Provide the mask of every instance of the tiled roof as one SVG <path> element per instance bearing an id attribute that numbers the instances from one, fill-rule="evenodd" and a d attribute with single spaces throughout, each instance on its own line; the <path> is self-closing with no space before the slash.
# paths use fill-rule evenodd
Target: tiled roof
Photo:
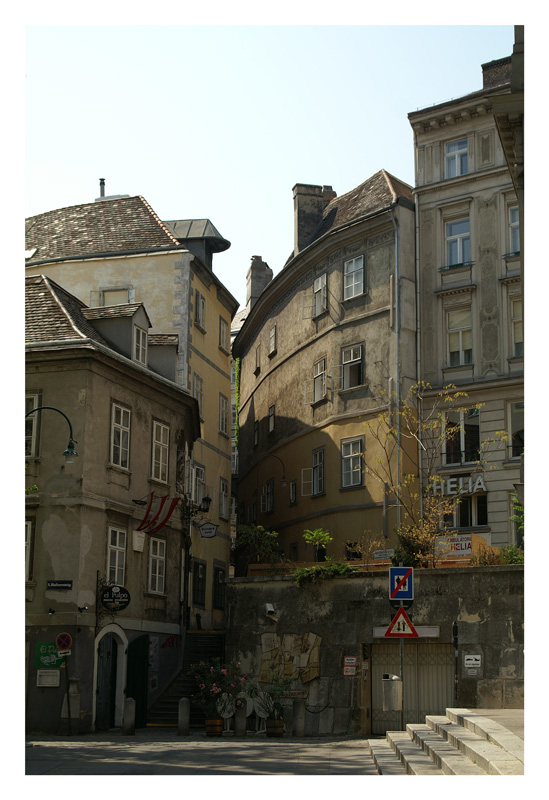
<path id="1" fill-rule="evenodd" d="M 86 257 L 102 254 L 113 254 L 140 251 L 177 248 L 181 246 L 177 239 L 141 196 L 108 199 L 46 212 L 26 219 L 26 250 L 31 252 L 36 248 L 31 257 L 26 260 L 27 264 L 56 259 Z"/>
<path id="2" fill-rule="evenodd" d="M 84 308 L 82 312 L 87 320 L 100 319 L 106 319 L 124 317 L 130 317 L 134 315 L 139 308 L 143 307 L 143 303 L 136 303 L 132 304 L 128 304 L 100 307 Z"/>
<path id="3" fill-rule="evenodd" d="M 323 212 L 323 219 L 312 236 L 310 244 L 330 231 L 360 218 L 382 210 L 393 204 L 400 198 L 413 202 L 412 187 L 401 181 L 382 169 L 356 188 L 330 201 Z"/>
<path id="4" fill-rule="evenodd" d="M 86 307 L 83 303 L 45 275 L 30 276 L 25 279 L 25 343 L 32 344 L 50 341 L 84 339 L 91 339 L 109 348 L 110 346 L 85 318 L 83 311 Z"/>

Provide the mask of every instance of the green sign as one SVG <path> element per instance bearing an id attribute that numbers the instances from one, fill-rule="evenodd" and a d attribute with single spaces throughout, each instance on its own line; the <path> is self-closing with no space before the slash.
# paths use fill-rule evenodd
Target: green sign
<path id="1" fill-rule="evenodd" d="M 64 656 L 59 656 L 57 646 L 55 642 L 37 642 L 36 645 L 35 666 L 41 669 L 50 668 L 58 668 L 64 663 Z"/>

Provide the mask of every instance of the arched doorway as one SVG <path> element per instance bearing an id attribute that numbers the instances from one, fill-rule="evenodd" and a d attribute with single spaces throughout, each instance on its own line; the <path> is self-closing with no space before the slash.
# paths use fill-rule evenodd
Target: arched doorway
<path id="1" fill-rule="evenodd" d="M 127 638 L 122 629 L 115 625 L 109 625 L 101 631 L 96 640 L 95 661 L 95 729 L 102 730 L 121 726 L 123 722 L 124 699 L 125 693 Z"/>

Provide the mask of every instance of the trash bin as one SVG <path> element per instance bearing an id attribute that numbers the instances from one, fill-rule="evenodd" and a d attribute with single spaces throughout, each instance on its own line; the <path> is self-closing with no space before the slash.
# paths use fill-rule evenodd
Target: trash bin
<path id="1" fill-rule="evenodd" d="M 382 689 L 383 711 L 402 711 L 402 679 L 398 676 L 385 673 L 382 676 Z"/>

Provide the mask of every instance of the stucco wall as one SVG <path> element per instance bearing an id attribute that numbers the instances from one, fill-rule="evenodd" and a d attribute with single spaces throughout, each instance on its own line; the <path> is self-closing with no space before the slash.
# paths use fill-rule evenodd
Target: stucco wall
<path id="1" fill-rule="evenodd" d="M 289 577 L 231 579 L 228 584 L 229 621 L 226 641 L 227 657 L 240 659 L 244 669 L 258 678 L 269 657 L 283 662 L 298 639 L 301 650 L 301 669 L 307 669 L 304 678 L 295 682 L 295 695 L 306 698 L 306 731 L 308 735 L 321 734 L 371 733 L 372 695 L 371 677 L 374 669 L 383 665 L 370 663 L 375 653 L 374 645 L 392 640 L 374 637 L 375 626 L 388 627 L 395 613 L 390 607 L 388 572 L 366 572 L 354 577 L 342 577 L 300 587 Z M 419 570 L 414 573 L 414 603 L 409 612 L 414 626 L 439 626 L 439 636 L 414 640 L 417 645 L 438 643 L 452 646 L 452 623 L 458 623 L 457 694 L 449 704 L 467 707 L 523 707 L 523 567 L 513 566 Z M 343 657 L 357 655 L 357 675 L 343 675 Z M 465 664 L 465 656 L 480 656 L 480 667 L 475 670 Z M 273 604 L 276 620 L 266 615 L 265 603 Z M 274 652 L 277 641 L 281 644 L 280 652 Z M 429 713 L 444 713 L 442 708 Z M 313 651 L 318 646 L 318 659 Z"/>

